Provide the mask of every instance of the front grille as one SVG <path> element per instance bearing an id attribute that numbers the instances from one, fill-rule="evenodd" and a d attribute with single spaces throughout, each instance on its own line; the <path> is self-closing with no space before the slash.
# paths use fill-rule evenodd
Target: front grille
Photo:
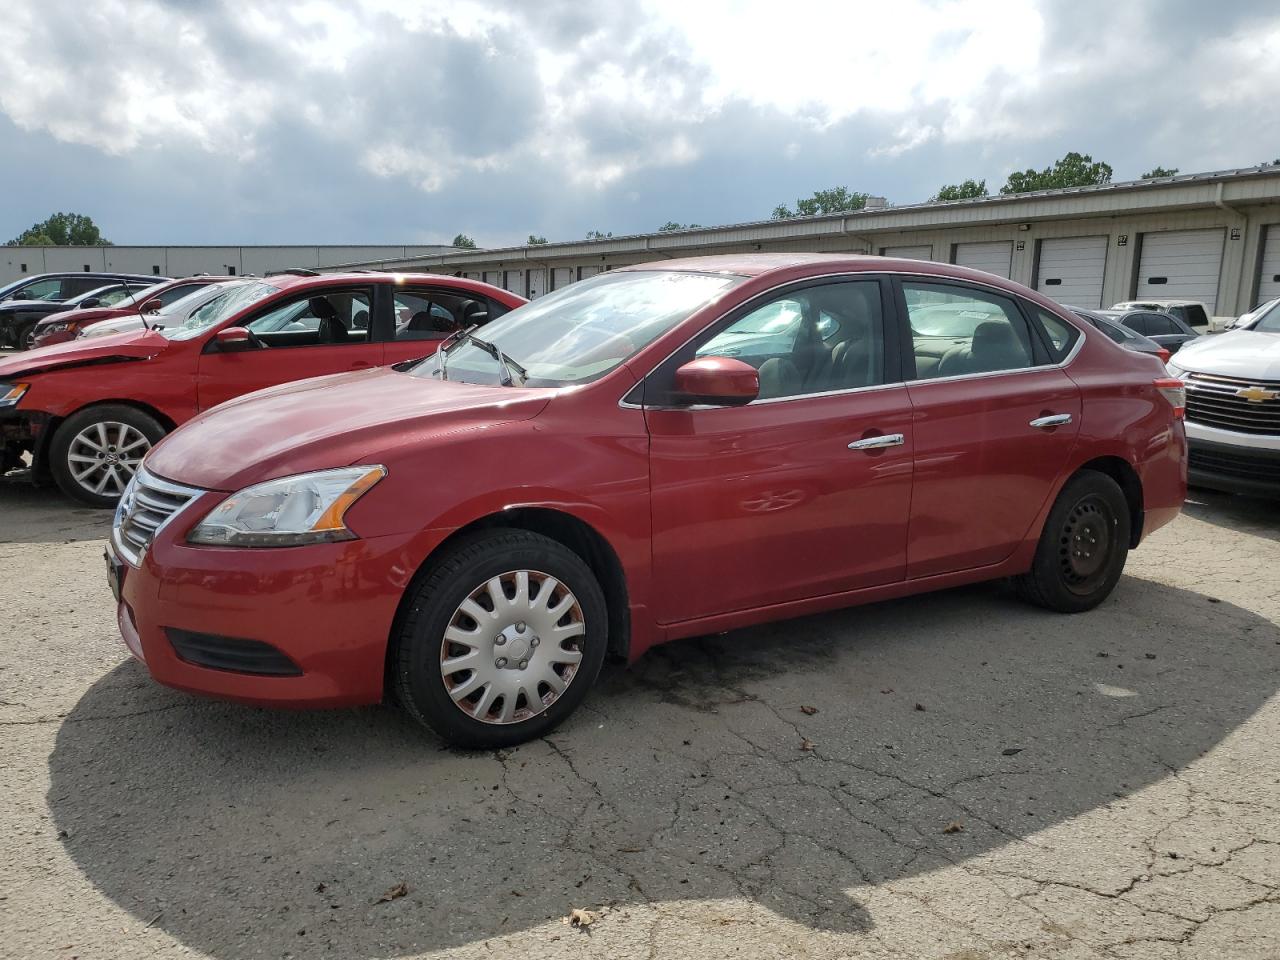
<path id="1" fill-rule="evenodd" d="M 1187 388 L 1186 419 L 1204 425 L 1244 434 L 1280 436 L 1280 382 L 1242 379 L 1189 372 L 1183 378 Z M 1253 400 L 1237 395 L 1239 390 L 1274 391 L 1278 396 L 1269 399 Z"/>
<path id="2" fill-rule="evenodd" d="M 1193 470 L 1243 480 L 1280 483 L 1280 457 L 1267 457 L 1230 452 L 1219 449 L 1205 449 L 1193 443 L 1189 451 L 1189 468 Z"/>
<path id="3" fill-rule="evenodd" d="M 197 488 L 185 487 L 160 478 L 140 468 L 123 495 L 117 509 L 112 535 L 113 545 L 124 560 L 136 566 L 145 550 L 160 529 L 193 499 L 204 491 Z"/>
<path id="4" fill-rule="evenodd" d="M 215 670 L 271 676 L 300 676 L 303 672 L 289 657 L 272 645 L 260 641 L 200 633 L 174 628 L 165 628 L 165 633 L 178 657 L 187 663 Z"/>

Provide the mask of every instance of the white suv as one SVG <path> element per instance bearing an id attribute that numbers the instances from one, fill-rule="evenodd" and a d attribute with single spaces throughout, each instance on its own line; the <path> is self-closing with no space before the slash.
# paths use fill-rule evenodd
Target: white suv
<path id="1" fill-rule="evenodd" d="M 1187 345 L 1167 364 L 1170 373 L 1186 383 L 1186 430 L 1190 451 L 1190 482 L 1194 485 L 1263 496 L 1280 497 L 1280 301 L 1256 316 L 1248 329 L 1233 330 L 1211 338 L 1201 338 Z"/>

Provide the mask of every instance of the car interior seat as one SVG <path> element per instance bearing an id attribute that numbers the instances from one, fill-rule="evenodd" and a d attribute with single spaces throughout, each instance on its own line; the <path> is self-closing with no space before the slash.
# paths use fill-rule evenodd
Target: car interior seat
<path id="1" fill-rule="evenodd" d="M 309 304 L 310 312 L 319 319 L 317 331 L 318 342 L 323 344 L 342 343 L 348 339 L 348 331 L 341 321 L 332 303 L 325 297 L 310 298 Z"/>
<path id="2" fill-rule="evenodd" d="M 943 355 L 938 365 L 937 373 L 939 377 L 1022 368 L 1030 363 L 1026 348 L 1020 341 L 1012 325 L 1008 321 L 998 320 L 979 323 L 974 331 L 970 345 L 954 347 Z"/>

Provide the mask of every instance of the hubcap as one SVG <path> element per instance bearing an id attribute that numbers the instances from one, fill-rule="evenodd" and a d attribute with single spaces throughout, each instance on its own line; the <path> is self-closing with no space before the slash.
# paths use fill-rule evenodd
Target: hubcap
<path id="1" fill-rule="evenodd" d="M 520 569 L 496 576 L 476 587 L 456 609 L 443 636 L 440 655 L 441 675 L 450 698 L 465 715 L 489 724 L 516 724 L 543 712 L 562 696 L 576 675 L 582 656 L 582 645 L 586 630 L 582 609 L 570 588 L 546 573 Z"/>
<path id="2" fill-rule="evenodd" d="M 111 421 L 103 421 L 87 426 L 71 440 L 67 456 L 68 466 L 74 479 L 85 490 L 97 496 L 120 496 L 132 478 L 151 443 L 141 431 L 127 424 Z"/>
<path id="3" fill-rule="evenodd" d="M 1065 582 L 1069 589 L 1080 594 L 1090 593 L 1105 578 L 1112 551 L 1115 520 L 1108 505 L 1098 497 L 1088 496 L 1074 505 L 1064 526 L 1060 539 L 1060 561 Z"/>

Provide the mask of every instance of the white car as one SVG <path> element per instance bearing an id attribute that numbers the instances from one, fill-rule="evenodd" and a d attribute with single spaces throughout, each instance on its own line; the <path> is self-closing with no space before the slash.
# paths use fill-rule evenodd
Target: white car
<path id="1" fill-rule="evenodd" d="M 1266 311 L 1256 314 L 1249 328 L 1232 330 L 1211 338 L 1201 338 L 1185 346 L 1167 363 L 1168 371 L 1186 384 L 1186 430 L 1190 452 L 1190 481 L 1193 485 L 1269 497 L 1280 497 L 1280 301 L 1274 301 Z"/>
<path id="2" fill-rule="evenodd" d="M 220 297 L 233 288 L 244 283 L 244 279 L 238 278 L 224 282 L 205 284 L 186 296 L 174 301 L 160 311 L 144 316 L 135 314 L 94 324 L 83 328 L 78 338 L 91 338 L 141 330 L 147 327 L 165 326 L 172 327 L 180 326 L 194 311 Z"/>

